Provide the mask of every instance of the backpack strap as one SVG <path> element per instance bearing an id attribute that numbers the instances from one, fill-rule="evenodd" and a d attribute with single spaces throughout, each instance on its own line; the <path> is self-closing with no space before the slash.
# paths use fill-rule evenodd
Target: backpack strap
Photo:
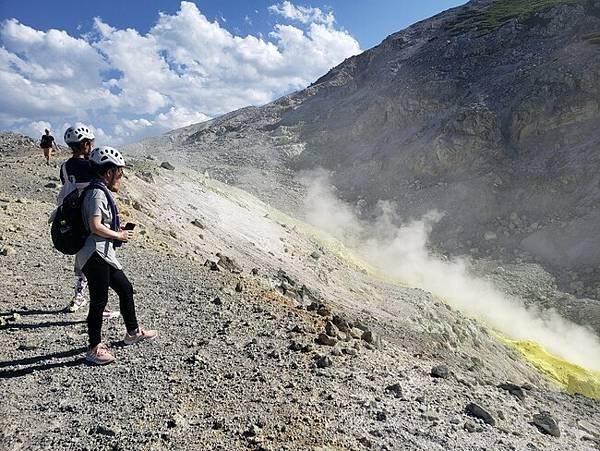
<path id="1" fill-rule="evenodd" d="M 100 180 L 92 180 L 83 190 L 81 199 L 87 191 L 94 189 L 99 189 L 103 191 L 107 199 L 112 216 L 111 226 L 111 230 L 116 231 L 120 231 L 120 219 L 118 210 L 115 202 L 110 192 L 104 183 Z M 114 247 L 120 247 L 122 244 L 122 242 L 117 240 L 113 240 Z"/>

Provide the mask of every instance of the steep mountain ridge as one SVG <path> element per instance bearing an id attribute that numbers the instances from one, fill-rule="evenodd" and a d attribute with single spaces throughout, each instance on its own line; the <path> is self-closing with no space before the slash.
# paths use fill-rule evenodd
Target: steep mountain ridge
<path id="1" fill-rule="evenodd" d="M 259 108 L 251 107 L 129 146 L 130 152 L 168 155 L 226 182 L 240 187 L 279 207 L 302 217 L 305 188 L 297 176 L 304 171 L 324 167 L 340 198 L 357 205 L 367 218 L 380 199 L 395 202 L 404 219 L 421 216 L 433 208 L 447 213 L 432 232 L 432 244 L 442 252 L 517 261 L 539 262 L 554 272 L 563 288 L 576 294 L 596 298 L 600 292 L 599 253 L 595 241 L 600 218 L 597 207 L 600 196 L 599 156 L 600 134 L 600 4 L 593 0 L 543 1 L 499 0 L 469 2 L 389 36 L 378 46 L 343 62 L 306 89 Z"/>

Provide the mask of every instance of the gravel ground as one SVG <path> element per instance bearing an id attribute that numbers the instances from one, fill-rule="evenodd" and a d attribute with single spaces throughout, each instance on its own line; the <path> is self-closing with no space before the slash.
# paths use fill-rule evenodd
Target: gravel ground
<path id="1" fill-rule="evenodd" d="M 562 393 L 479 326 L 420 290 L 387 284 L 353 268 L 326 249 L 315 264 L 311 239 L 274 223 L 286 239 L 270 248 L 250 240 L 251 230 L 220 229 L 216 223 L 228 224 L 223 210 L 202 210 L 202 228 L 181 219 L 174 199 L 169 226 L 149 198 L 161 205 L 160 190 L 169 194 L 161 180 L 188 176 L 153 169 L 154 185 L 130 176 L 120 200 L 126 215 L 143 225 L 135 239 L 119 253 L 135 288 L 138 315 L 143 326 L 159 329 L 157 341 L 130 347 L 122 347 L 123 325 L 119 318 L 104 323 L 103 335 L 118 360 L 107 367 L 87 366 L 82 358 L 87 337 L 84 312 L 72 314 L 61 312 L 69 301 L 73 260 L 52 250 L 45 222 L 55 196 L 57 168 L 45 166 L 33 144 L 4 135 L 0 150 L 0 246 L 7 255 L 0 255 L 0 391 L 0 449 L 128 449 L 399 449 L 460 450 L 599 449 L 598 401 Z M 230 192 L 223 199 L 246 212 L 257 225 L 270 219 L 245 207 Z M 241 272 L 224 260 L 211 269 L 204 261 L 218 261 L 217 251 L 226 254 L 239 264 Z M 159 162 L 145 162 L 128 171 L 141 173 Z M 546 410 L 558 423 L 557 429 L 541 415 Z M 198 203 L 209 197 L 206 189 L 198 191 Z M 181 230 L 197 230 L 194 241 Z M 297 288 L 305 282 L 314 295 Z M 473 402 L 486 412 L 469 407 Z M 188 215 L 198 214 L 190 205 Z M 497 387 L 511 381 L 515 386 Z M 114 296 L 109 305 L 117 308 Z"/>

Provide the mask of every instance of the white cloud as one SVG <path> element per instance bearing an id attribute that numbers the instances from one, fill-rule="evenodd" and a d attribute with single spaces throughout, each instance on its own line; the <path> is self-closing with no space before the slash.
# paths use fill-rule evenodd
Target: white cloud
<path id="1" fill-rule="evenodd" d="M 332 12 L 324 13 L 320 8 L 316 8 L 300 6 L 296 6 L 289 1 L 285 1 L 278 4 L 272 5 L 268 8 L 271 13 L 277 14 L 291 20 L 298 21 L 304 24 L 314 23 L 325 25 L 329 27 L 333 26 L 335 19 Z"/>
<path id="2" fill-rule="evenodd" d="M 281 95 L 304 87 L 344 59 L 360 51 L 359 45 L 350 34 L 335 27 L 333 13 L 324 13 L 317 8 L 297 7 L 287 1 L 268 9 L 286 19 L 301 22 L 300 28 L 284 23 L 275 25 L 268 37 L 248 35 L 244 37 L 232 34 L 217 21 L 210 22 L 193 3 L 184 1 L 175 14 L 160 14 L 155 25 L 144 35 L 133 29 L 117 29 L 99 18 L 95 19 L 94 32 L 76 38 L 60 30 L 38 31 L 13 19 L 0 23 L 0 83 L 10 95 L 0 96 L 0 129 L 32 130 L 31 124 L 44 121 L 56 126 L 77 121 L 87 122 L 102 131 L 101 137 L 116 145 L 204 120 L 250 104 L 263 104 Z"/>

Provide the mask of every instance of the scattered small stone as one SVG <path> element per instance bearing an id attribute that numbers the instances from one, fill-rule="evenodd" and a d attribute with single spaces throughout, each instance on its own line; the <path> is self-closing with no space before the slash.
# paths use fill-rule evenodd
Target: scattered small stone
<path id="1" fill-rule="evenodd" d="M 57 188 L 57 184 L 53 182 L 50 182 L 43 186 L 46 188 L 50 188 L 52 189 Z"/>
<path id="2" fill-rule="evenodd" d="M 203 223 L 198 219 L 195 219 L 191 221 L 191 224 L 195 226 L 200 228 L 201 229 L 205 229 L 205 227 Z"/>
<path id="3" fill-rule="evenodd" d="M 447 366 L 445 365 L 435 365 L 431 370 L 430 375 L 435 378 L 448 378 L 449 374 L 449 370 Z"/>
<path id="4" fill-rule="evenodd" d="M 173 165 L 166 161 L 161 163 L 160 167 L 169 170 L 173 170 L 176 168 Z"/>
<path id="5" fill-rule="evenodd" d="M 352 348 L 342 348 L 342 353 L 343 353 L 350 356 L 355 356 L 359 353 L 358 352 L 356 349 Z"/>
<path id="6" fill-rule="evenodd" d="M 16 250 L 13 247 L 9 246 L 4 246 L 0 251 L 0 255 L 5 256 L 11 256 L 16 254 Z"/>
<path id="7" fill-rule="evenodd" d="M 331 354 L 335 356 L 342 356 L 342 351 L 338 348 L 336 347 L 332 349 Z"/>
<path id="8" fill-rule="evenodd" d="M 466 422 L 465 422 L 464 426 L 463 426 L 466 431 L 470 433 L 472 433 L 476 432 L 477 427 L 476 426 L 472 421 L 468 421 Z"/>
<path id="9" fill-rule="evenodd" d="M 181 414 L 175 413 L 171 418 L 167 420 L 167 427 L 170 429 L 178 427 L 184 426 L 186 422 L 184 418 Z"/>
<path id="10" fill-rule="evenodd" d="M 365 437 L 361 437 L 358 441 L 360 444 L 369 449 L 372 448 L 373 444 L 371 440 L 369 438 Z"/>
<path id="11" fill-rule="evenodd" d="M 315 259 L 319 259 L 321 256 L 321 255 L 318 251 L 314 251 L 311 253 L 311 257 Z"/>
<path id="12" fill-rule="evenodd" d="M 376 414 L 376 417 L 377 421 L 386 421 L 387 417 L 386 413 L 382 411 L 378 411 Z"/>
<path id="13" fill-rule="evenodd" d="M 258 436 L 261 432 L 261 428 L 257 425 L 253 424 L 245 431 L 241 434 L 245 437 L 254 437 Z"/>
<path id="14" fill-rule="evenodd" d="M 551 416 L 549 412 L 544 411 L 534 415 L 533 416 L 532 424 L 536 426 L 540 432 L 544 434 L 549 435 L 556 437 L 560 437 L 560 430 L 558 425 L 555 419 Z"/>
<path id="15" fill-rule="evenodd" d="M 234 274 L 241 274 L 242 272 L 242 268 L 232 259 L 226 256 L 219 253 L 215 254 L 219 258 L 218 263 L 218 265 L 229 271 Z"/>
<path id="16" fill-rule="evenodd" d="M 333 364 L 332 360 L 327 356 L 318 356 L 315 361 L 317 368 L 327 368 L 332 366 Z"/>
<path id="17" fill-rule="evenodd" d="M 19 345 L 18 350 L 25 350 L 23 351 L 36 350 L 38 347 L 38 345 L 32 342 L 26 342 Z"/>
<path id="18" fill-rule="evenodd" d="M 365 330 L 367 331 L 364 331 L 361 337 L 361 339 L 368 343 L 372 345 L 375 345 L 376 343 L 376 337 L 374 333 L 370 330 Z"/>
<path id="19" fill-rule="evenodd" d="M 254 277 L 255 276 L 259 275 L 259 269 L 257 268 L 252 268 L 251 273 Z"/>
<path id="20" fill-rule="evenodd" d="M 317 309 L 317 313 L 318 315 L 323 317 L 327 317 L 331 315 L 331 310 L 326 306 L 322 305 Z"/>
<path id="21" fill-rule="evenodd" d="M 116 436 L 116 431 L 112 429 L 102 425 L 97 425 L 96 430 L 95 428 L 95 433 L 102 435 L 109 436 L 113 437 Z"/>
<path id="22" fill-rule="evenodd" d="M 210 270 L 215 271 L 220 271 L 220 269 L 217 263 L 213 261 L 207 259 L 204 264 L 204 266 L 209 268 Z"/>
<path id="23" fill-rule="evenodd" d="M 223 303 L 221 299 L 217 296 L 211 301 L 214 305 L 218 305 L 219 306 L 223 305 Z"/>
<path id="24" fill-rule="evenodd" d="M 351 328 L 348 321 L 343 317 L 339 315 L 335 314 L 332 319 L 332 322 L 341 332 L 348 333 L 350 332 Z"/>
<path id="25" fill-rule="evenodd" d="M 481 419 L 485 423 L 494 427 L 496 423 L 495 420 L 490 413 L 480 406 L 474 403 L 469 403 L 465 408 L 465 413 L 470 416 Z"/>
<path id="26" fill-rule="evenodd" d="M 320 333 L 322 334 L 319 334 L 316 340 L 317 343 L 322 345 L 329 346 L 333 346 L 337 343 L 337 339 L 329 336 L 324 333 Z"/>
<path id="27" fill-rule="evenodd" d="M 243 285 L 241 281 L 238 281 L 236 285 L 235 290 L 236 292 L 241 293 L 243 290 Z"/>
<path id="28" fill-rule="evenodd" d="M 399 383 L 395 383 L 386 387 L 385 390 L 386 392 L 390 392 L 393 396 L 397 398 L 401 398 L 403 394 L 401 385 Z"/>
<path id="29" fill-rule="evenodd" d="M 440 419 L 440 415 L 432 410 L 426 410 L 422 415 L 423 418 L 426 419 L 430 421 L 439 421 Z"/>
<path id="30" fill-rule="evenodd" d="M 338 335 L 338 330 L 336 326 L 331 321 L 327 321 L 325 327 L 325 332 L 328 336 L 333 337 L 337 337 Z"/>
<path id="31" fill-rule="evenodd" d="M 521 401 L 525 399 L 525 394 L 522 388 L 522 387 L 519 386 L 515 384 L 509 383 L 503 383 L 497 386 L 503 390 L 507 391 L 512 395 L 516 397 Z"/>
<path id="32" fill-rule="evenodd" d="M 214 430 L 219 430 L 223 429 L 225 425 L 223 420 L 219 419 L 217 419 L 213 421 L 212 428 Z"/>

